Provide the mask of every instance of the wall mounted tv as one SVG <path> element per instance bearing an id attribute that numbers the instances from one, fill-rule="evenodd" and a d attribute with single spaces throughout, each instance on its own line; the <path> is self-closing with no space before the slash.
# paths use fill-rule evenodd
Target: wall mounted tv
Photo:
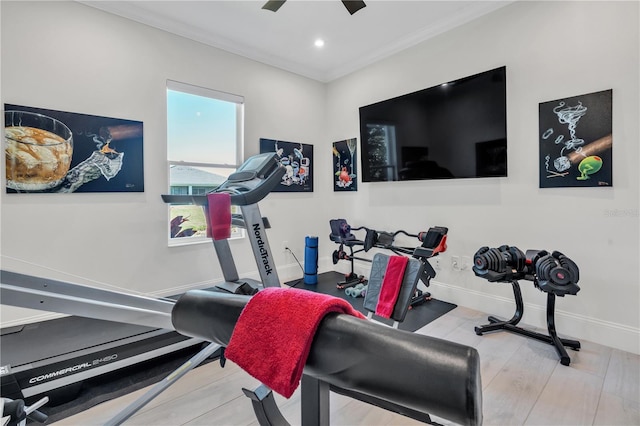
<path id="1" fill-rule="evenodd" d="M 362 182 L 491 177 L 507 177 L 506 98 L 506 66 L 359 108 L 360 122 L 362 173 Z"/>

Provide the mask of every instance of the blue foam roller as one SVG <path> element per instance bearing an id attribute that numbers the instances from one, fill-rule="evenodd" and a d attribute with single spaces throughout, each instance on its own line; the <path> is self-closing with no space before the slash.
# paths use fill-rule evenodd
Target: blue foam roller
<path id="1" fill-rule="evenodd" d="M 305 239 L 304 273 L 304 284 L 316 285 L 318 281 L 317 282 L 318 259 L 318 236 L 307 236 Z"/>

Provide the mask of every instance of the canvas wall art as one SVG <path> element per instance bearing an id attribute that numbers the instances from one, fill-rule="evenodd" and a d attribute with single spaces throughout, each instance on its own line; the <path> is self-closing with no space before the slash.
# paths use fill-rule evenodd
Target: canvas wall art
<path id="1" fill-rule="evenodd" d="M 313 192 L 313 145 L 311 145 L 295 142 L 291 142 L 262 138 L 260 140 L 260 153 L 273 152 L 277 153 L 280 163 L 286 168 L 286 172 L 280 183 L 272 192 Z"/>
<path id="2" fill-rule="evenodd" d="M 5 104 L 5 137 L 6 193 L 61 193 L 84 192 L 144 192 L 143 156 L 143 122 L 9 104 Z"/>
<path id="3" fill-rule="evenodd" d="M 332 143 L 333 161 L 333 173 L 334 191 L 357 191 L 357 139 L 353 138 Z"/>
<path id="4" fill-rule="evenodd" d="M 546 102 L 539 104 L 539 178 L 540 188 L 565 187 L 612 187 L 612 89 L 598 92 Z"/>

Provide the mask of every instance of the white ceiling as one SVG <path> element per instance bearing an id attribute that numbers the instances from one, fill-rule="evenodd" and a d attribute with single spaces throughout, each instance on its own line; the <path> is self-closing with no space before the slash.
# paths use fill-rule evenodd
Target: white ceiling
<path id="1" fill-rule="evenodd" d="M 466 1 L 450 0 L 443 1 L 419 0 L 408 1 L 392 0 L 365 0 L 367 6 L 351 16 L 340 0 L 289 0 L 275 13 L 261 8 L 266 1 L 243 0 L 227 1 L 134 1 L 79 1 L 84 4 L 189 38 L 215 47 L 323 82 L 327 82 L 348 74 L 374 62 L 511 3 L 506 0 L 493 1 L 475 0 Z M 317 37 L 325 40 L 324 48 L 316 48 L 313 43 Z"/>

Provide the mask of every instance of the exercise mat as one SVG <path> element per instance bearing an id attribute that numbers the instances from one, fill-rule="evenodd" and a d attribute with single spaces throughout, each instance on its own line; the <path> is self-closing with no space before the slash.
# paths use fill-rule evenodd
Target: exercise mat
<path id="1" fill-rule="evenodd" d="M 318 274 L 318 283 L 315 285 L 305 285 L 302 279 L 293 280 L 285 283 L 286 285 L 305 290 L 318 292 L 341 298 L 347 301 L 357 310 L 366 315 L 369 313 L 363 306 L 363 297 L 354 298 L 346 295 L 344 290 L 337 289 L 336 283 L 344 279 L 344 275 L 337 272 L 327 272 Z M 457 307 L 457 305 L 435 299 L 432 299 L 422 304 L 412 308 L 407 314 L 404 321 L 399 324 L 399 329 L 407 331 L 416 331 L 436 319 Z M 375 320 L 388 325 L 392 325 L 394 321 L 378 317 L 374 315 Z"/>

